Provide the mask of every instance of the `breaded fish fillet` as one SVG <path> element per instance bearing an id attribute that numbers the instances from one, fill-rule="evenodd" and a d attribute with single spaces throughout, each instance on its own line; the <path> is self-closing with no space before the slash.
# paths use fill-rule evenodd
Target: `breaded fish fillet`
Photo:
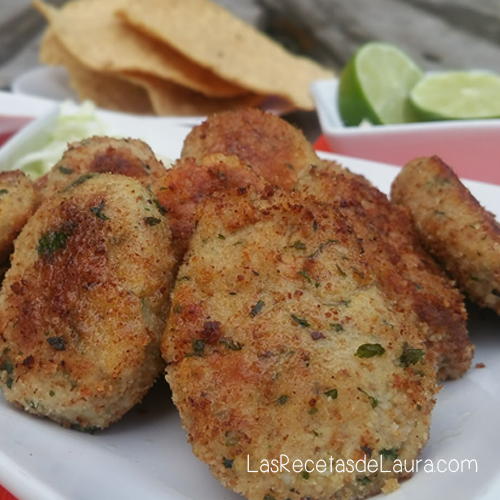
<path id="1" fill-rule="evenodd" d="M 28 176 L 20 171 L 0 172 L 0 264 L 3 264 L 8 258 L 13 249 L 13 244 L 14 240 L 35 210 L 38 200 L 37 196 L 32 183 Z"/>
<path id="2" fill-rule="evenodd" d="M 500 314 L 500 227 L 492 214 L 485 210 L 462 183 L 450 167 L 439 158 L 435 156 L 427 158 L 419 158 L 412 161 L 404 167 L 394 181 L 392 188 L 392 199 L 396 204 L 407 207 L 424 244 L 430 253 L 434 255 L 463 291 L 473 301 L 483 307 L 490 307 Z"/>
<path id="3" fill-rule="evenodd" d="M 167 378 L 195 455 L 208 464 L 212 474 L 226 486 L 252 500 L 274 499 L 333 499 L 362 498 L 379 492 L 386 481 L 409 476 L 405 473 L 375 471 L 364 473 L 349 470 L 320 473 L 309 462 L 306 469 L 292 470 L 293 460 L 311 461 L 329 466 L 331 460 L 383 460 L 387 470 L 396 458 L 414 460 L 427 441 L 435 391 L 435 372 L 425 358 L 419 326 L 411 323 L 375 284 L 357 236 L 333 206 L 321 204 L 296 194 L 283 194 L 251 201 L 250 196 L 234 191 L 212 197 L 200 206 L 198 224 L 177 280 L 161 349 L 167 364 Z M 262 473 L 262 460 L 278 460 L 286 456 L 288 473 Z"/>
<path id="4" fill-rule="evenodd" d="M 313 148 L 300 131 L 282 119 L 275 115 L 255 109 L 235 110 L 212 115 L 203 123 L 192 130 L 185 139 L 182 155 L 182 159 L 191 156 L 200 161 L 206 155 L 216 153 L 228 156 L 233 155 L 237 156 L 243 164 L 251 166 L 254 171 L 272 185 L 291 190 L 296 183 L 299 172 L 304 168 L 319 161 Z"/>
<path id="5" fill-rule="evenodd" d="M 204 199 L 219 191 L 235 188 L 244 190 L 250 187 L 263 191 L 268 184 L 248 166 L 243 164 L 234 156 L 226 156 L 219 154 L 212 154 L 204 157 L 199 164 L 192 156 L 177 161 L 172 168 L 166 171 L 158 183 L 157 200 L 168 212 L 175 252 L 180 262 L 188 247 L 196 222 L 196 208 Z"/>
<path id="6" fill-rule="evenodd" d="M 44 199 L 62 190 L 82 175 L 93 173 L 113 173 L 135 178 L 141 182 L 145 187 L 150 186 L 154 188 L 156 181 L 165 173 L 165 167 L 156 157 L 150 147 L 142 141 L 137 139 L 120 139 L 95 136 L 78 142 L 71 143 L 60 161 L 52 168 L 50 172 L 37 181 L 37 187 Z"/>
<path id="7" fill-rule="evenodd" d="M 170 246 L 170 232 L 167 220 L 157 208 L 148 191 L 136 180 L 119 175 L 95 174 L 90 178 L 84 175 L 63 192 L 45 201 L 25 226 L 16 241 L 11 267 L 6 275 L 0 298 L 0 385 L 7 400 L 33 414 L 48 417 L 65 425 L 80 428 L 103 428 L 117 420 L 144 396 L 163 367 L 160 352 L 160 338 L 164 329 L 174 262 Z"/>
<path id="8" fill-rule="evenodd" d="M 467 333 L 466 314 L 463 297 L 434 261 L 421 246 L 408 214 L 402 209 L 391 204 L 386 196 L 361 176 L 351 173 L 334 162 L 323 162 L 323 164 L 305 171 L 296 188 L 322 201 L 336 204 L 342 216 L 346 218 L 362 241 L 366 257 L 377 280 L 384 292 L 410 315 L 411 319 L 425 334 L 428 359 L 434 363 L 438 371 L 438 379 L 458 379 L 469 369 L 474 350 Z"/>

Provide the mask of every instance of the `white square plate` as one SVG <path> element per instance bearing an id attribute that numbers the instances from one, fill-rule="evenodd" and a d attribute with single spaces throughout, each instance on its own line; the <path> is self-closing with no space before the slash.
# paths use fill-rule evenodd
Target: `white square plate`
<path id="1" fill-rule="evenodd" d="M 160 380 L 140 405 L 127 414 L 122 420 L 105 431 L 90 435 L 64 429 L 49 421 L 33 417 L 11 406 L 0 396 L 0 482 L 21 500 L 222 500 L 236 500 L 241 497 L 223 488 L 210 474 L 207 467 L 192 455 L 176 410 L 170 400 L 170 393 L 166 383 Z M 487 366 L 483 369 L 472 368 L 460 381 L 447 382 L 440 393 L 434 413 L 430 440 L 422 455 L 421 459 L 444 460 L 476 460 L 478 469 L 461 472 L 427 473 L 422 470 L 389 497 L 394 500 L 441 500 L 446 497 L 455 500 L 498 500 L 500 496 L 500 433 L 498 427 L 500 414 L 500 318 L 491 312 L 473 309 L 470 325 L 471 338 L 477 347 L 474 363 L 481 362 Z M 140 119 L 120 122 L 123 135 L 141 138 L 153 144 L 156 153 L 177 158 L 188 130 L 159 123 L 156 127 L 144 128 Z M 395 167 L 341 156 L 325 155 L 362 174 L 386 192 L 397 171 Z M 476 182 L 467 182 L 468 187 L 489 210 L 500 216 L 500 187 Z M 17 137 L 29 143 L 32 139 L 23 132 Z M 0 165 L 5 154 L 4 147 L 0 152 Z"/>

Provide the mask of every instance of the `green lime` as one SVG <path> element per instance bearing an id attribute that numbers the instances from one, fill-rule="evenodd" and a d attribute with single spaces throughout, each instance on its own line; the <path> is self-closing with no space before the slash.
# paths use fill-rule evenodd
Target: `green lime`
<path id="1" fill-rule="evenodd" d="M 426 75 L 410 92 L 410 100 L 416 114 L 420 120 L 445 120 L 468 119 L 495 118 L 500 117 L 500 76 L 492 73 L 468 71 L 451 71 Z"/>
<path id="2" fill-rule="evenodd" d="M 415 116 L 409 101 L 409 95 L 410 91 L 423 75 L 419 67 L 405 54 L 397 48 L 389 44 L 377 42 L 371 42 L 362 46 L 355 54 L 341 73 L 338 98 L 339 111 L 343 120 L 346 125 L 357 125 L 365 119 L 375 124 L 391 124 L 415 121 Z"/>

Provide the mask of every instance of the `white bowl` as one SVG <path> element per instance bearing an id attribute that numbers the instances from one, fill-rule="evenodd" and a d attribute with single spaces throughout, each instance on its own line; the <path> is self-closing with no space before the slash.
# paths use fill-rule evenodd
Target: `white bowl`
<path id="1" fill-rule="evenodd" d="M 315 102 L 322 131 L 332 151 L 339 154 L 382 162 L 400 166 L 417 157 L 424 156 L 438 155 L 462 177 L 486 180 L 500 185 L 500 120 L 481 120 L 426 122 L 396 125 L 381 125 L 348 127 L 344 125 L 340 116 L 337 103 L 338 87 L 339 81 L 335 79 L 317 81 L 313 83 L 311 89 Z"/>

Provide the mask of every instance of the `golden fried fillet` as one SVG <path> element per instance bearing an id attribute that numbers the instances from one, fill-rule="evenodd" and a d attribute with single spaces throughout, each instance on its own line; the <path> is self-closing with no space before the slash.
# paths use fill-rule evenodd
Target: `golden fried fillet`
<path id="1" fill-rule="evenodd" d="M 22 171 L 11 171 L 7 172 L 0 172 L 0 264 L 4 263 L 9 256 L 13 249 L 13 242 L 21 230 L 35 210 L 38 199 L 31 180 Z"/>
<path id="2" fill-rule="evenodd" d="M 244 165 L 234 156 L 226 156 L 219 154 L 212 154 L 204 157 L 199 164 L 192 156 L 177 161 L 172 169 L 166 170 L 163 176 L 158 183 L 159 187 L 157 194 L 158 201 L 168 212 L 175 253 L 180 261 L 187 249 L 196 223 L 196 210 L 199 204 L 206 198 L 219 191 L 235 188 L 244 190 L 250 187 L 263 191 L 268 184 L 248 166 Z"/>
<path id="3" fill-rule="evenodd" d="M 353 174 L 332 162 L 323 162 L 323 164 L 305 171 L 296 188 L 325 202 L 335 203 L 343 217 L 347 219 L 361 239 L 367 259 L 371 264 L 372 270 L 384 292 L 410 315 L 411 319 L 425 335 L 428 358 L 437 367 L 439 380 L 459 378 L 469 369 L 474 351 L 468 337 L 466 321 L 467 317 L 463 297 L 434 261 L 421 246 L 418 237 L 405 210 L 391 204 L 386 196 L 361 176 Z"/>
<path id="4" fill-rule="evenodd" d="M 299 130 L 275 115 L 255 109 L 224 112 L 211 116 L 203 123 L 192 130 L 186 138 L 182 153 L 182 158 L 192 156 L 200 161 L 206 154 L 217 153 L 228 155 L 236 155 L 243 164 L 250 165 L 255 172 L 271 184 L 289 190 L 293 188 L 297 180 L 297 176 L 302 169 L 319 161 L 314 149 Z"/>
<path id="5" fill-rule="evenodd" d="M 283 194 L 251 202 L 249 196 L 233 190 L 207 199 L 200 209 L 200 218 L 174 289 L 170 311 L 161 349 L 167 364 L 167 378 L 195 455 L 207 463 L 213 475 L 226 486 L 252 500 L 268 498 L 297 500 L 305 498 L 324 499 L 362 498 L 379 492 L 386 481 L 409 477 L 405 472 L 369 472 L 329 469 L 331 460 L 382 460 L 388 470 L 395 459 L 414 460 L 427 441 L 435 391 L 435 373 L 430 363 L 425 363 L 421 333 L 376 286 L 357 236 L 333 206 L 323 205 L 299 195 Z M 266 474 L 264 461 L 287 460 L 287 471 Z M 308 461 L 307 470 L 291 468 L 294 460 Z M 325 466 L 326 473 L 318 472 L 311 463 Z"/>
<path id="6" fill-rule="evenodd" d="M 165 173 L 165 166 L 158 160 L 149 146 L 141 140 L 133 139 L 118 139 L 107 137 L 99 137 L 95 136 L 78 142 L 71 143 L 60 161 L 53 167 L 49 173 L 37 182 L 37 186 L 43 198 L 47 198 L 61 191 L 83 174 L 94 173 L 108 173 L 119 174 L 135 178 L 145 186 L 154 186 L 155 182 Z"/>
<path id="7" fill-rule="evenodd" d="M 435 156 L 415 159 L 404 167 L 394 181 L 392 188 L 392 200 L 397 204 L 408 208 L 416 228 L 429 252 L 435 257 L 457 283 L 461 290 L 473 301 L 483 307 L 490 307 L 500 314 L 500 228 L 493 215 L 485 210 L 462 183 L 449 166 Z"/>
<path id="8" fill-rule="evenodd" d="M 118 175 L 96 174 L 81 177 L 64 192 L 45 201 L 25 226 L 16 241 L 11 268 L 6 275 L 0 298 L 0 384 L 6 399 L 29 412 L 78 428 L 103 428 L 117 420 L 144 396 L 163 367 L 160 352 L 160 338 L 164 328 L 174 261 L 170 247 L 170 233 L 167 219 L 161 213 L 145 188 L 137 180 Z"/>

